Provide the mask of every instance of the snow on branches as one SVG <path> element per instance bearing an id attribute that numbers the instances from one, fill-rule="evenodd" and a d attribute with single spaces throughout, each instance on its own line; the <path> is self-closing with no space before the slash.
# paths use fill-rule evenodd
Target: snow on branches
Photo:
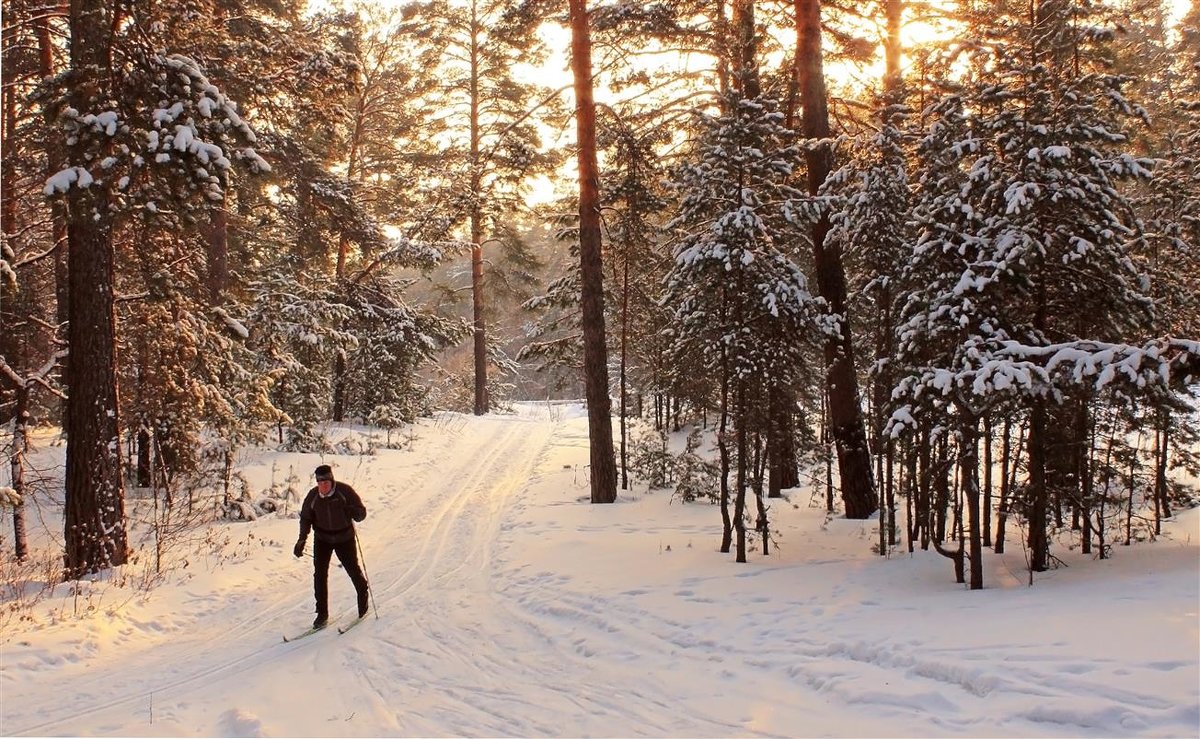
<path id="1" fill-rule="evenodd" d="M 1080 390 L 1094 392 L 1112 388 L 1132 393 L 1144 392 L 1154 388 L 1176 388 L 1200 381 L 1200 342 L 1166 337 L 1137 345 L 1084 340 L 1063 342 L 1044 346 L 1032 346 L 1009 340 L 993 342 L 986 353 L 978 346 L 967 352 L 961 367 L 955 369 L 926 367 L 903 379 L 893 392 L 893 401 L 903 401 L 892 414 L 888 427 L 892 439 L 915 427 L 920 405 L 949 401 L 974 409 L 989 406 L 1001 396 L 1056 397 Z"/>
<path id="2" fill-rule="evenodd" d="M 103 188 L 111 194 L 115 207 L 151 216 L 200 208 L 223 200 L 228 177 L 236 164 L 253 173 L 269 172 L 270 166 L 255 149 L 256 134 L 238 112 L 238 106 L 212 84 L 196 62 L 188 57 L 133 48 L 123 57 L 123 71 L 108 97 L 95 100 L 95 110 L 80 110 L 64 103 L 57 113 L 69 146 L 82 148 L 83 157 L 47 178 L 43 191 L 47 198 L 65 194 L 73 188 Z"/>

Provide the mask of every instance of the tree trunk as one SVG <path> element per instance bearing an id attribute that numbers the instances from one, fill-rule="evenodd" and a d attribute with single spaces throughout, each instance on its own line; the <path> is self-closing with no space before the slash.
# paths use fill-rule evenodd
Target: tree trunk
<path id="1" fill-rule="evenodd" d="M 951 502 L 950 497 L 950 485 L 948 477 L 952 472 L 953 468 L 949 459 L 946 439 L 943 435 L 937 442 L 937 454 L 932 467 L 931 478 L 933 505 L 936 521 L 932 537 L 934 541 L 945 542 L 953 533 L 953 528 L 948 535 L 948 508 Z"/>
<path id="2" fill-rule="evenodd" d="M 15 149 L 15 133 L 17 124 L 16 107 L 16 85 L 5 83 L 2 94 L 2 128 L 0 132 L 0 148 L 4 152 L 0 167 L 0 230 L 7 245 L 16 252 L 17 246 L 14 242 L 17 232 L 18 190 L 16 186 L 18 153 Z M 29 362 L 21 348 L 22 343 L 17 326 L 24 322 L 17 314 L 17 290 L 11 290 L 7 276 L 0 275 L 0 334 L 0 357 L 5 358 L 16 371 L 21 371 Z M 3 57 L 3 77 L 12 80 L 15 56 L 7 48 Z M 0 424 L 7 422 L 7 416 L 0 414 Z M 28 391 L 23 388 L 17 391 L 23 393 Z"/>
<path id="3" fill-rule="evenodd" d="M 984 546 L 992 547 L 992 525 L 993 479 L 992 467 L 993 463 L 992 455 L 993 435 L 994 437 L 991 415 L 984 417 L 983 460 L 983 471 L 984 477 L 982 515 L 982 540 Z"/>
<path id="4" fill-rule="evenodd" d="M 338 348 L 334 360 L 332 388 L 332 421 L 341 422 L 345 420 L 347 373 L 346 349 Z M 357 97 L 353 128 L 350 137 L 347 165 L 347 181 L 353 185 L 358 179 L 359 167 L 358 162 L 362 136 L 365 111 L 365 90 L 360 90 Z M 340 285 L 346 284 L 346 270 L 350 241 L 344 229 L 339 237 L 339 241 L 335 267 L 335 280 Z"/>
<path id="5" fill-rule="evenodd" d="M 630 255 L 627 248 L 623 256 L 622 275 L 621 322 L 620 372 L 619 391 L 620 449 L 620 462 L 621 490 L 629 490 L 627 453 L 627 439 L 628 435 L 627 422 L 627 381 L 630 283 L 629 278 Z"/>
<path id="6" fill-rule="evenodd" d="M 579 181 L 579 224 L 585 387 L 589 418 L 591 503 L 610 503 L 616 501 L 616 476 L 611 423 L 611 409 L 608 387 L 601 246 L 599 185 L 596 146 L 590 32 L 585 0 L 568 0 L 572 34 L 572 65 L 575 91 Z"/>
<path id="7" fill-rule="evenodd" d="M 768 391 L 767 459 L 768 463 L 767 482 L 767 497 L 772 498 L 780 498 L 783 487 L 783 479 L 786 473 L 785 432 L 786 417 L 790 415 L 790 408 L 785 399 L 786 393 L 779 388 L 771 387 Z"/>
<path id="8" fill-rule="evenodd" d="M 928 551 L 930 541 L 934 538 L 931 534 L 931 522 L 933 508 L 931 504 L 931 492 L 933 473 L 931 459 L 931 445 L 930 434 L 926 424 L 922 424 L 918 444 L 918 460 L 917 517 L 921 546 L 922 550 Z"/>
<path id="9" fill-rule="evenodd" d="M 1011 419 L 1006 416 L 1002 430 L 1001 447 L 1000 491 L 997 509 L 997 524 L 994 551 L 998 554 L 1004 554 L 1005 532 L 1010 496 L 1009 469 L 1011 461 Z"/>
<path id="10" fill-rule="evenodd" d="M 736 535 L 736 552 L 735 561 L 739 563 L 747 563 L 746 543 L 745 513 L 747 478 L 747 466 L 748 456 L 746 427 L 747 423 L 745 380 L 738 377 L 736 381 L 736 425 L 737 471 L 733 522 Z"/>
<path id="11" fill-rule="evenodd" d="M 1163 408 L 1157 411 L 1158 431 L 1158 438 L 1155 477 L 1155 495 L 1158 502 L 1156 506 L 1155 533 L 1161 535 L 1161 520 L 1172 516 L 1169 499 L 1169 488 L 1167 482 L 1167 472 L 1169 456 L 1169 444 L 1171 425 L 1171 413 Z"/>
<path id="12" fill-rule="evenodd" d="M 1095 449 L 1095 417 L 1090 413 L 1087 404 L 1081 404 L 1080 413 L 1080 437 L 1086 441 L 1080 458 L 1081 498 L 1079 507 L 1081 512 L 1082 524 L 1081 538 L 1083 543 L 1082 549 L 1083 553 L 1091 553 L 1093 536 L 1092 513 L 1095 505 L 1094 482 L 1093 476 Z M 1099 558 L 1104 559 L 1103 550 Z"/>
<path id="13" fill-rule="evenodd" d="M 905 485 L 908 491 L 906 498 L 906 524 L 907 550 L 912 555 L 915 550 L 915 533 L 917 529 L 916 517 L 914 507 L 914 502 L 917 492 L 916 482 L 918 478 L 917 473 L 917 454 L 910 443 L 904 457 L 907 470 Z"/>
<path id="14" fill-rule="evenodd" d="M 733 45 L 734 49 L 734 82 L 736 89 L 740 90 L 746 100 L 755 100 L 761 96 L 761 91 L 757 63 L 757 42 L 755 24 L 755 0 L 734 0 L 732 8 L 732 23 L 735 36 Z"/>
<path id="15" fill-rule="evenodd" d="M 969 414 L 964 414 L 962 429 L 962 448 L 960 452 L 960 470 L 963 492 L 967 509 L 967 518 L 970 566 L 970 590 L 983 589 L 983 576 L 982 555 L 983 551 L 979 484 L 978 419 Z"/>
<path id="16" fill-rule="evenodd" d="M 1046 413 L 1043 402 L 1039 399 L 1034 401 L 1030 417 L 1029 446 L 1028 517 L 1028 542 L 1031 572 L 1041 572 L 1048 569 L 1049 563 L 1047 524 L 1048 491 L 1046 481 Z"/>
<path id="17" fill-rule="evenodd" d="M 1136 478 L 1142 440 L 1140 431 L 1129 461 L 1128 483 L 1129 487 L 1126 510 L 1125 546 L 1130 546 L 1132 542 L 1132 520 L 1134 516 L 1134 505 L 1136 493 Z"/>
<path id="18" fill-rule="evenodd" d="M 727 354 L 727 350 L 722 347 L 721 386 L 721 403 L 719 423 L 717 438 L 720 468 L 720 504 L 723 528 L 720 553 L 728 553 L 732 546 L 732 520 L 729 510 L 729 497 L 728 480 L 730 467 L 727 434 L 728 426 L 729 376 Z"/>
<path id="19" fill-rule="evenodd" d="M 143 488 L 147 488 L 153 485 L 152 473 L 151 434 L 147 424 L 144 420 L 138 427 L 136 434 L 137 457 L 136 472 L 137 486 Z"/>
<path id="20" fill-rule="evenodd" d="M 98 185 L 85 189 L 73 186 L 68 193 L 68 229 L 70 303 L 66 376 L 68 386 L 64 537 L 65 541 L 65 579 L 72 579 L 125 563 L 128 557 L 121 462 L 114 300 L 114 249 L 112 241 L 112 216 L 106 186 Z M 115 23 L 109 14 L 110 5 L 102 0 L 72 0 L 70 5 L 71 61 L 77 76 L 69 97 L 70 105 L 82 113 L 94 110 L 108 98 L 99 85 L 111 75 L 111 29 Z M 86 141 L 77 141 L 67 147 L 70 165 L 88 167 Z"/>
<path id="21" fill-rule="evenodd" d="M 765 441 L 761 434 L 756 433 L 754 439 L 755 461 L 755 472 L 752 479 L 753 490 L 755 497 L 757 513 L 755 527 L 762 537 L 762 552 L 765 557 L 770 555 L 770 544 L 769 521 L 764 498 L 764 485 L 766 457 Z"/>
<path id="22" fill-rule="evenodd" d="M 893 466 L 895 447 L 885 436 L 893 374 L 890 362 L 885 361 L 894 354 L 892 322 L 892 297 L 890 283 L 884 282 L 879 290 L 875 345 L 875 359 L 878 370 L 873 383 L 872 434 L 875 454 L 879 461 L 876 483 L 880 489 L 880 555 L 886 554 L 887 546 L 894 542 L 895 518 Z M 885 124 L 897 124 L 895 107 L 903 98 L 901 60 L 902 44 L 901 32 L 904 0 L 887 0 L 885 8 L 886 17 L 885 54 L 885 97 L 886 113 Z"/>
<path id="23" fill-rule="evenodd" d="M 28 383 L 22 383 L 16 390 L 16 405 L 14 415 L 14 431 L 10 464 L 12 488 L 16 495 L 13 507 L 14 556 L 17 561 L 23 561 L 28 553 L 25 513 L 24 455 L 28 447 L 27 427 L 28 419 L 28 404 L 30 391 Z"/>
<path id="24" fill-rule="evenodd" d="M 61 337 L 68 320 L 69 293 L 66 214 L 62 201 L 56 198 L 49 203 L 52 219 L 52 234 L 55 248 L 54 265 L 56 305 L 56 319 Z M 43 79 L 48 79 L 56 73 L 54 62 L 54 45 L 51 38 L 48 16 L 44 15 L 36 21 L 39 53 L 39 72 Z M 54 136 L 47 136 L 45 145 L 47 158 L 47 174 L 51 175 L 63 169 L 65 162 L 60 144 Z M 52 111 L 46 110 L 46 124 L 52 131 L 55 124 Z"/>
<path id="25" fill-rule="evenodd" d="M 472 203 L 470 221 L 471 243 L 474 381 L 474 415 L 483 415 L 490 411 L 487 384 L 487 355 L 482 246 L 483 241 L 482 206 L 482 165 L 480 147 L 479 39 L 481 31 L 476 14 L 476 5 L 472 3 L 470 61 L 470 125 L 471 191 Z M 585 48 L 587 55 L 587 105 L 592 107 L 590 130 L 593 166 L 595 161 L 594 142 L 594 107 L 591 99 L 590 38 Z M 600 245 L 598 218 L 599 197 L 597 193 L 594 206 L 597 210 L 597 222 L 595 238 L 596 268 L 600 269 L 599 255 Z M 581 212 L 584 207 L 584 166 L 580 164 Z M 582 105 L 579 87 L 579 69 L 575 68 L 577 106 Z M 584 146 L 581 132 L 579 158 L 584 158 Z M 587 17 L 583 15 L 583 33 L 587 34 Z M 573 43 L 573 51 L 578 51 L 580 42 L 577 38 Z M 597 490 L 593 484 L 593 502 L 612 502 L 595 500 Z M 596 479 L 596 466 L 593 458 L 592 479 Z M 605 398 L 607 398 L 607 375 L 605 375 Z M 573 34 L 577 33 L 574 20 L 572 24 Z M 589 395 L 589 410 L 593 398 Z M 615 480 L 612 492 L 615 500 Z M 582 126 L 582 122 L 577 119 L 577 125 Z M 583 238 L 581 222 L 581 243 Z M 609 432 L 611 448 L 611 427 Z M 584 371 L 590 371 L 590 365 Z"/>
<path id="26" fill-rule="evenodd" d="M 847 309 L 847 288 L 840 247 L 825 240 L 831 226 L 828 215 L 823 213 L 811 230 L 819 293 L 828 302 L 831 313 L 840 319 L 840 337 L 825 338 L 826 382 L 829 394 L 832 431 L 837 449 L 842 494 L 846 518 L 865 519 L 875 511 L 876 506 L 866 434 L 859 403 L 858 381 L 855 370 L 851 326 Z M 795 0 L 798 41 L 795 66 L 803 107 L 803 134 L 810 139 L 828 139 L 830 135 L 821 45 L 820 0 Z M 829 145 L 824 144 L 806 149 L 809 193 L 816 195 L 832 168 L 833 154 Z"/>
<path id="27" fill-rule="evenodd" d="M 224 205 L 212 208 L 207 237 L 208 276 L 207 281 L 210 305 L 219 306 L 224 303 L 224 297 L 229 287 L 230 276 L 228 246 L 228 211 Z"/>

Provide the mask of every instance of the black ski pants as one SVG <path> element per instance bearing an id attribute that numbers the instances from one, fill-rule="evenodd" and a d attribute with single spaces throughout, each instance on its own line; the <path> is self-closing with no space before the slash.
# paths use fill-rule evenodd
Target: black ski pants
<path id="1" fill-rule="evenodd" d="M 336 552 L 337 556 L 353 583 L 356 590 L 359 614 L 365 611 L 365 605 L 367 601 L 368 583 L 359 565 L 355 539 L 351 537 L 349 541 L 333 544 L 314 539 L 314 589 L 316 604 L 316 612 L 318 616 L 328 616 L 328 570 L 332 554 Z"/>

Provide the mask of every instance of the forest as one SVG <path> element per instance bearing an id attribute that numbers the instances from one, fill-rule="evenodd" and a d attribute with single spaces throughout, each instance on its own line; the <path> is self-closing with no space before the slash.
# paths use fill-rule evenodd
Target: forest
<path id="1" fill-rule="evenodd" d="M 346 421 L 395 432 L 436 411 L 495 414 L 515 401 L 586 397 L 589 413 L 591 502 L 608 503 L 636 480 L 720 509 L 724 553 L 772 544 L 766 501 L 805 483 L 817 486 L 831 515 L 878 520 L 877 552 L 934 547 L 952 560 L 957 581 L 983 588 L 983 548 L 1028 547 L 1030 573 L 1055 567 L 1053 544 L 1065 538 L 1098 558 L 1159 532 L 1163 520 L 1198 501 L 1186 478 L 1200 471 L 1200 1 L 1158 0 L 605 1 L 475 0 L 320 5 L 294 0 L 4 0 L 2 246 L 0 254 L 0 483 L 13 525 L 3 556 L 26 556 L 25 500 L 40 484 L 63 504 L 63 579 L 71 580 L 124 564 L 129 554 L 127 500 L 134 490 L 157 511 L 201 509 L 226 519 L 251 515 L 237 486 L 237 453 L 252 445 L 325 451 L 324 423 Z M 26 465 L 32 427 L 61 427 L 68 455 L 57 484 Z M 668 435 L 689 429 L 685 450 L 670 448 Z"/>

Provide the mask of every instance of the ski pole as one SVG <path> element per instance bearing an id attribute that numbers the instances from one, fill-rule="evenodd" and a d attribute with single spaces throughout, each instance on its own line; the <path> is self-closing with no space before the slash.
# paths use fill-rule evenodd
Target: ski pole
<path id="1" fill-rule="evenodd" d="M 370 579 L 365 562 L 361 545 L 361 541 L 357 535 L 357 531 L 355 531 L 355 538 L 358 549 L 359 559 L 364 575 L 368 582 L 368 591 L 375 617 L 378 621 L 378 610 L 375 601 L 373 587 L 370 586 Z"/>

